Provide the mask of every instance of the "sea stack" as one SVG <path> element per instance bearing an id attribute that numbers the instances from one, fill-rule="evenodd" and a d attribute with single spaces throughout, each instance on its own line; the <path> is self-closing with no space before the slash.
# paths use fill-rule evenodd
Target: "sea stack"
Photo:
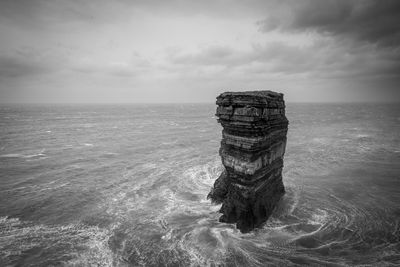
<path id="1" fill-rule="evenodd" d="M 235 223 L 240 232 L 248 232 L 264 223 L 269 217 L 285 191 L 282 179 L 283 157 L 285 152 L 288 121 L 285 115 L 285 104 L 283 98 L 283 94 L 270 91 L 248 91 L 246 92 L 225 92 L 218 96 L 216 101 L 217 107 L 216 115 L 223 128 L 221 146 L 219 152 L 225 169 L 216 181 L 213 188 L 208 196 L 213 202 L 222 203 L 220 222 Z"/>

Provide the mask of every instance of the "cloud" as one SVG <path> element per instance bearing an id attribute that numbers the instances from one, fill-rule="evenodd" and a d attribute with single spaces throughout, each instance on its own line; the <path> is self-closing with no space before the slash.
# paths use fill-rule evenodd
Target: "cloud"
<path id="1" fill-rule="evenodd" d="M 198 51 L 190 53 L 184 53 L 177 50 L 173 50 L 168 52 L 168 58 L 172 64 L 185 65 L 218 65 L 225 66 L 229 65 L 231 66 L 241 64 L 243 60 L 240 54 L 232 48 L 228 46 L 212 45 L 201 49 Z"/>
<path id="2" fill-rule="evenodd" d="M 204 73 L 204 69 L 210 74 L 220 75 L 230 73 L 239 76 L 263 75 L 267 77 L 280 77 L 284 76 L 288 78 L 301 77 L 308 77 L 312 79 L 349 79 L 359 77 L 388 77 L 399 76 L 400 62 L 399 50 L 392 48 L 382 50 L 371 44 L 358 45 L 351 41 L 337 41 L 333 38 L 319 38 L 310 45 L 306 46 L 298 46 L 280 42 L 272 42 L 264 44 L 253 44 L 248 50 L 241 50 L 226 46 L 212 46 L 200 48 L 196 52 L 184 53 L 179 50 L 169 51 L 167 58 L 174 68 L 170 68 L 170 71 L 183 72 L 187 73 L 191 69 Z"/>
<path id="3" fill-rule="evenodd" d="M 154 68 L 150 61 L 142 57 L 138 54 L 134 53 L 129 60 L 121 61 L 106 61 L 97 59 L 85 58 L 77 59 L 69 63 L 68 69 L 74 71 L 86 74 L 100 74 L 113 76 L 126 77 L 133 77 L 139 74 L 144 74 L 150 70 L 148 69 Z"/>
<path id="4" fill-rule="evenodd" d="M 103 59 L 95 56 L 78 54 L 71 55 L 67 54 L 63 54 L 60 48 L 54 50 L 44 49 L 39 49 L 32 47 L 26 46 L 10 53 L 0 53 L 0 78 L 17 79 L 21 77 L 50 74 L 56 72 L 63 71 L 76 72 L 88 75 L 103 75 L 125 77 L 133 77 L 139 74 L 144 74 L 154 67 L 150 61 L 137 53 L 132 53 L 132 55 L 124 60 L 117 61 L 113 60 Z"/>
<path id="5" fill-rule="evenodd" d="M 0 21 L 3 23 L 12 23 L 18 26 L 27 28 L 38 27 L 47 28 L 59 27 L 62 25 L 71 26 L 71 24 L 87 25 L 106 24 L 111 24 L 117 21 L 127 21 L 138 15 L 145 14 L 156 14 L 166 17 L 183 17 L 204 16 L 216 18 L 226 18 L 230 19 L 234 17 L 239 18 L 248 17 L 255 13 L 260 13 L 259 6 L 271 5 L 272 1 L 253 0 L 249 3 L 244 3 L 240 1 L 212 0 L 205 0 L 201 1 L 193 0 L 172 0 L 168 1 L 162 0 L 112 0 L 114 1 L 102 0 L 91 1 L 85 0 L 60 0 L 56 1 L 38 0 L 0 0 Z"/>
<path id="6" fill-rule="evenodd" d="M 25 46 L 25 47 L 18 49 L 12 53 L 0 53 L 0 77 L 16 78 L 24 76 L 29 76 L 42 74 L 49 73 L 60 70 L 64 66 L 65 60 L 61 60 L 60 54 L 54 57 L 33 48 Z"/>
<path id="7" fill-rule="evenodd" d="M 278 88 L 307 88 L 314 83 L 314 89 L 344 87 L 348 84 L 362 88 L 378 84 L 378 80 L 391 79 L 390 87 L 394 89 L 400 78 L 399 22 L 398 17 L 400 1 L 386 0 L 381 1 L 363 0 L 251 0 L 247 1 L 207 0 L 170 0 L 117 0 L 113 1 L 63 0 L 56 1 L 38 0 L 1 0 L 0 5 L 0 31 L 2 38 L 0 45 L 0 93 L 9 90 L 11 84 L 20 89 L 23 95 L 39 98 L 53 92 L 55 98 L 64 93 L 65 98 L 72 91 L 87 90 L 87 96 L 95 95 L 101 98 L 100 90 L 108 96 L 118 88 L 127 94 L 135 87 L 135 99 L 140 94 L 147 95 L 150 102 L 153 92 L 172 101 L 174 96 L 213 98 L 216 88 L 227 87 L 240 88 L 266 88 L 270 86 Z M 366 82 L 357 84 L 358 80 L 370 79 Z M 301 96 L 311 96 L 303 91 Z"/>
<path id="8" fill-rule="evenodd" d="M 264 20 L 257 23 L 261 32 L 267 35 L 274 32 L 291 35 L 300 33 L 309 34 L 312 44 L 304 47 L 294 48 L 287 45 L 278 46 L 272 49 L 267 47 L 261 48 L 260 54 L 265 55 L 275 60 L 274 70 L 280 69 L 286 73 L 303 71 L 307 71 L 310 78 L 315 79 L 323 78 L 328 79 L 391 79 L 400 80 L 400 1 L 392 0 L 381 1 L 377 0 L 328 0 L 324 1 L 314 0 L 305 0 L 301 1 L 287 0 L 276 5 L 275 12 L 266 13 Z M 271 55 L 270 51 L 274 51 Z"/>
<path id="9" fill-rule="evenodd" d="M 83 26 L 95 27 L 99 25 L 109 24 L 121 20 L 126 19 L 133 15 L 134 7 L 131 3 L 117 0 L 113 1 L 101 0 L 96 1 L 76 0 L 62 0 L 58 1 L 36 0 L 2 0 L 0 3 L 0 22 L 22 28 L 47 30 L 51 29 L 60 30 L 69 30 L 74 27 Z"/>
<path id="10" fill-rule="evenodd" d="M 361 41 L 383 46 L 399 46 L 400 42 L 400 1 L 394 0 L 356 0 L 352 1 L 344 0 L 329 0 L 325 1 L 315 0 L 306 0 L 302 1 L 283 1 L 277 12 L 269 14 L 266 19 L 259 22 L 260 29 L 264 32 L 268 32 L 272 30 L 278 30 L 288 32 L 293 32 L 304 31 L 315 32 L 324 35 L 330 35 L 343 38 L 350 38 L 357 41 Z"/>
<path id="11" fill-rule="evenodd" d="M 188 17 L 199 15 L 216 18 L 234 19 L 240 17 L 247 17 L 259 20 L 258 24 L 261 31 L 266 32 L 277 30 L 291 33 L 308 31 L 360 40 L 384 46 L 398 46 L 400 39 L 400 1 L 396 0 L 327 0 L 323 1 L 317 0 L 262 0 L 240 1 L 212 0 L 199 1 L 191 0 L 187 1 L 175 0 L 170 1 L 156 0 L 141 1 L 137 0 L 117 0 L 113 1 L 99 0 L 94 2 L 85 0 L 59 1 L 31 0 L 1 0 L 0 5 L 0 23 L 11 23 L 25 27 L 38 27 L 45 28 L 60 27 L 60 25 L 83 24 L 95 26 L 99 24 L 112 23 L 116 21 L 132 19 L 141 12 L 145 12 L 149 14 L 158 14 L 164 17 L 172 16 L 177 17 L 183 16 Z M 266 19 L 260 20 L 263 16 Z"/>

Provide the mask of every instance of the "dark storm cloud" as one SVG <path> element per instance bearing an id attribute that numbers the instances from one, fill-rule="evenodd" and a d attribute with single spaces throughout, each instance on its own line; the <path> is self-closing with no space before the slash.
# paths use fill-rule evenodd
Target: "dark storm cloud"
<path id="1" fill-rule="evenodd" d="M 399 83 L 400 75 L 400 1 L 394 0 L 356 0 L 352 1 L 344 0 L 306 0 L 302 1 L 288 0 L 276 5 L 275 12 L 266 13 L 264 20 L 258 22 L 261 31 L 265 33 L 276 31 L 288 34 L 309 34 L 323 41 L 315 41 L 309 49 L 298 49 L 293 53 L 282 47 L 278 47 L 276 53 L 284 58 L 288 55 L 301 60 L 293 60 L 289 58 L 276 63 L 275 69 L 290 70 L 308 69 L 313 74 L 312 78 L 343 79 L 379 79 L 384 89 L 386 85 L 386 78 Z"/>
<path id="2" fill-rule="evenodd" d="M 259 23 L 262 31 L 266 32 L 277 29 L 283 31 L 313 31 L 322 34 L 326 34 L 346 38 L 352 38 L 358 41 L 363 41 L 383 46 L 399 46 L 400 40 L 400 1 L 396 0 L 356 0 L 352 1 L 344 0 L 329 0 L 325 1 L 315 0 L 308 0 L 306 1 L 285 1 L 279 9 L 277 13 L 271 12 L 267 18 Z"/>

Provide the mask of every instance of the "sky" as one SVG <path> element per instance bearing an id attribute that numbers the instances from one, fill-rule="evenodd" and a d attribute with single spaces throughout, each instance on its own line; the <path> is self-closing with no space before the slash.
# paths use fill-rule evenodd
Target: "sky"
<path id="1" fill-rule="evenodd" d="M 214 102 L 217 95 L 225 91 L 270 90 L 284 93 L 286 102 L 400 102 L 400 0 L 226 0 L 95 0 L 0 0 L 0 103 L 153 103 Z"/>

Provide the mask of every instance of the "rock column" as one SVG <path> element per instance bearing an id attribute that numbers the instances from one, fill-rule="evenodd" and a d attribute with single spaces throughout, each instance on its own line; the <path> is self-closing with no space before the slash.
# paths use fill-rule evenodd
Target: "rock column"
<path id="1" fill-rule="evenodd" d="M 251 91 L 247 92 L 226 92 L 217 97 L 217 110 L 216 115 L 223 128 L 220 154 L 225 170 L 215 182 L 214 186 L 208 196 L 216 203 L 222 203 L 220 222 L 235 223 L 242 232 L 247 232 L 259 226 L 267 220 L 285 191 L 282 179 L 283 158 L 286 145 L 286 138 L 288 127 L 288 121 L 285 116 L 285 106 L 282 94 L 270 91 Z"/>

